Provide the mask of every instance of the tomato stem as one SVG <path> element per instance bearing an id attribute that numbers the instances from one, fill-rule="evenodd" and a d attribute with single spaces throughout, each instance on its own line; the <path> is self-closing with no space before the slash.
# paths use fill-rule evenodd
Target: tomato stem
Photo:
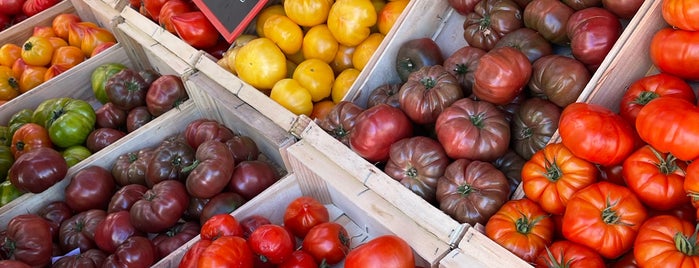
<path id="1" fill-rule="evenodd" d="M 684 235 L 682 232 L 678 231 L 673 237 L 675 244 L 677 250 L 688 256 L 695 256 L 698 254 L 697 239 L 697 233 L 699 230 L 699 225 L 696 225 L 695 229 L 692 235 L 688 236 Z"/>
<path id="2" fill-rule="evenodd" d="M 633 103 L 635 103 L 641 105 L 645 105 L 652 100 L 660 96 L 656 92 L 650 91 L 643 91 L 634 99 Z"/>
<path id="3" fill-rule="evenodd" d="M 518 233 L 525 234 L 525 235 L 530 233 L 534 226 L 546 216 L 540 216 L 535 218 L 531 220 L 525 215 L 521 212 L 520 213 L 520 217 L 515 222 L 515 226 Z"/>
<path id="4" fill-rule="evenodd" d="M 668 152 L 667 157 L 663 158 L 662 154 L 652 147 L 649 147 L 652 152 L 655 156 L 657 158 L 658 162 L 656 165 L 661 173 L 665 175 L 667 175 L 675 172 L 679 167 L 676 162 L 676 157 Z"/>
<path id="5" fill-rule="evenodd" d="M 553 253 L 551 252 L 549 247 L 547 245 L 546 247 L 547 259 L 545 260 L 546 264 L 547 267 L 554 268 L 568 268 L 570 267 L 573 260 L 572 259 L 568 260 L 564 260 L 564 253 L 562 249 L 560 252 L 559 258 L 554 257 Z"/>
<path id="6" fill-rule="evenodd" d="M 546 177 L 549 181 L 554 182 L 558 181 L 563 175 L 563 173 L 560 167 L 558 166 L 555 157 L 553 161 L 550 161 L 547 157 L 545 160 Z"/>
<path id="7" fill-rule="evenodd" d="M 463 75 L 467 73 L 469 71 L 468 66 L 467 64 L 456 64 L 454 70 L 452 71 L 458 75 Z"/>
<path id="8" fill-rule="evenodd" d="M 476 190 L 468 184 L 462 184 L 464 185 L 459 185 L 457 188 L 457 194 L 458 192 L 461 196 L 465 196 L 472 192 Z"/>
<path id="9" fill-rule="evenodd" d="M 414 167 L 411 166 L 406 170 L 405 175 L 409 177 L 414 179 L 415 178 L 418 176 L 418 170 Z"/>
<path id="10" fill-rule="evenodd" d="M 607 196 L 606 205 L 601 214 L 604 223 L 610 225 L 614 224 L 625 225 L 631 225 L 621 221 L 621 217 L 622 217 L 614 208 L 618 202 L 618 200 L 614 202 L 609 201 L 609 196 Z"/>
<path id="11" fill-rule="evenodd" d="M 181 170 L 182 173 L 186 173 L 190 172 L 196 168 L 200 163 L 200 161 L 199 160 L 195 160 L 191 165 L 183 167 Z M 181 157 L 176 157 L 173 161 L 173 163 L 177 165 L 181 165 L 182 159 Z"/>
<path id="12" fill-rule="evenodd" d="M 485 119 L 485 115 L 482 113 L 478 113 L 480 114 L 473 115 L 469 118 L 472 124 L 478 128 L 483 128 L 484 123 L 483 122 Z"/>
<path id="13" fill-rule="evenodd" d="M 430 77 L 427 77 L 420 80 L 420 81 L 425 88 L 427 89 L 431 89 L 436 86 L 436 81 Z"/>
<path id="14" fill-rule="evenodd" d="M 12 77 L 8 79 L 8 83 L 10 86 L 11 87 L 16 90 L 19 88 L 19 82 L 16 78 Z"/>

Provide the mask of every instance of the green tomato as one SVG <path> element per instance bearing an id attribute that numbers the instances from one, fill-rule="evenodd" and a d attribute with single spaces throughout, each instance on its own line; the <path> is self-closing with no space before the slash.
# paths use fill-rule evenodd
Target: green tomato
<path id="1" fill-rule="evenodd" d="M 69 167 L 71 167 L 76 164 L 90 156 L 92 154 L 90 150 L 86 147 L 81 145 L 76 145 L 67 148 L 61 152 L 61 153 Z"/>
<path id="2" fill-rule="evenodd" d="M 71 146 L 84 144 L 88 136 L 93 129 L 96 122 L 96 114 L 93 107 L 87 102 L 79 99 L 65 98 L 55 98 L 46 100 L 39 105 L 34 112 L 33 117 L 33 122 L 42 125 L 48 130 L 50 138 L 53 144 L 61 148 L 67 148 Z"/>
<path id="3" fill-rule="evenodd" d="M 0 206 L 3 206 L 7 204 L 24 194 L 24 192 L 19 189 L 10 182 L 10 180 L 5 180 L 4 182 L 0 183 Z"/>
<path id="4" fill-rule="evenodd" d="M 99 66 L 92 72 L 91 77 L 91 84 L 93 92 L 98 101 L 104 104 L 109 102 L 105 89 L 108 79 L 115 74 L 120 71 L 127 68 L 125 65 L 118 63 L 106 63 Z"/>
<path id="5" fill-rule="evenodd" d="M 32 122 L 33 118 L 33 110 L 29 109 L 22 109 L 11 116 L 10 120 L 9 120 L 8 124 L 10 131 L 10 136 L 11 138 L 14 134 L 16 130 L 26 123 L 28 123 Z"/>
<path id="6" fill-rule="evenodd" d="M 10 132 L 10 128 L 7 126 L 0 126 L 0 145 L 2 145 L 11 146 L 12 140 L 12 133 Z"/>
<path id="7" fill-rule="evenodd" d="M 14 157 L 11 151 L 10 146 L 4 145 L 0 145 L 0 178 L 4 178 L 8 176 L 8 172 L 14 162 Z"/>

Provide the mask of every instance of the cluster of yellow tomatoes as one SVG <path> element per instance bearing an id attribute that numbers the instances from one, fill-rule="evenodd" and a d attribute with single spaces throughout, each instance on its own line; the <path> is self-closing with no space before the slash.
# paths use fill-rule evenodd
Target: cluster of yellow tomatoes
<path id="1" fill-rule="evenodd" d="M 303 114 L 313 117 L 322 117 L 337 103 L 341 101 L 358 76 L 409 2 L 409 0 L 286 0 L 281 4 L 269 5 L 259 13 L 255 22 L 255 34 L 241 34 L 218 62 L 221 66 L 235 74 L 242 80 L 267 94 L 274 100 L 296 114 Z"/>
<path id="2" fill-rule="evenodd" d="M 97 25 L 92 22 L 82 21 L 80 17 L 72 13 L 62 13 L 53 18 L 51 25 L 43 26 L 35 26 L 31 36 L 22 44 L 7 43 L 0 46 L 0 105 L 26 92 L 65 71 L 116 43 L 116 39 L 110 31 Z"/>

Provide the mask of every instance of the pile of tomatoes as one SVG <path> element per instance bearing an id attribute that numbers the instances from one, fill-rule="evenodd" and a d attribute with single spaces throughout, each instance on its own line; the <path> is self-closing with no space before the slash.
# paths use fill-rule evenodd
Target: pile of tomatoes
<path id="1" fill-rule="evenodd" d="M 255 214 L 239 220 L 229 214 L 216 215 L 202 225 L 201 240 L 190 247 L 181 260 L 179 267 L 278 267 L 282 268 L 301 267 L 315 268 L 338 264 L 344 261 L 344 267 L 391 267 L 412 268 L 416 266 L 412 249 L 404 240 L 394 235 L 386 235 L 375 238 L 354 248 L 350 248 L 352 240 L 344 226 L 336 222 L 330 221 L 328 209 L 312 196 L 300 196 L 289 203 L 284 210 L 283 224 L 272 223 L 269 219 L 259 214 Z"/>
<path id="2" fill-rule="evenodd" d="M 521 175 L 525 198 L 508 202 L 487 222 L 485 229 L 486 235 L 524 260 L 545 267 L 557 264 L 585 267 L 627 267 L 631 265 L 643 267 L 669 266 L 674 267 L 695 267 L 699 264 L 696 254 L 697 218 L 699 211 L 696 197 L 699 192 L 698 162 L 699 148 L 694 141 L 699 135 L 693 125 L 699 118 L 696 93 L 689 82 L 697 81 L 699 77 L 694 69 L 678 68 L 699 59 L 692 51 L 699 45 L 698 21 L 685 16 L 688 10 L 699 8 L 695 3 L 688 5 L 682 1 L 666 0 L 662 2 L 662 15 L 670 26 L 657 31 L 649 42 L 652 60 L 658 71 L 633 81 L 622 95 L 618 113 L 597 104 L 575 103 L 568 106 L 562 112 L 559 123 L 560 142 L 547 145 L 524 164 Z"/>
<path id="3" fill-rule="evenodd" d="M 108 30 L 88 21 L 83 21 L 74 13 L 65 13 L 54 17 L 50 26 L 35 26 L 31 37 L 21 44 L 5 43 L 0 48 L 0 101 L 4 103 L 56 76 L 115 44 L 116 40 L 112 33 Z"/>
<path id="4" fill-rule="evenodd" d="M 0 31 L 4 30 L 14 25 L 51 7 L 61 1 L 57 0 L 2 0 L 0 3 Z"/>

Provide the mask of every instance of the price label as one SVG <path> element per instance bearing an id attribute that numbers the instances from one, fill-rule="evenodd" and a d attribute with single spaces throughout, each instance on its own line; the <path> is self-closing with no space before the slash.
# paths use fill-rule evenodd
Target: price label
<path id="1" fill-rule="evenodd" d="M 233 42 L 246 28 L 265 5 L 268 0 L 194 0 L 195 5 L 202 11 L 215 27 L 229 43 Z"/>

